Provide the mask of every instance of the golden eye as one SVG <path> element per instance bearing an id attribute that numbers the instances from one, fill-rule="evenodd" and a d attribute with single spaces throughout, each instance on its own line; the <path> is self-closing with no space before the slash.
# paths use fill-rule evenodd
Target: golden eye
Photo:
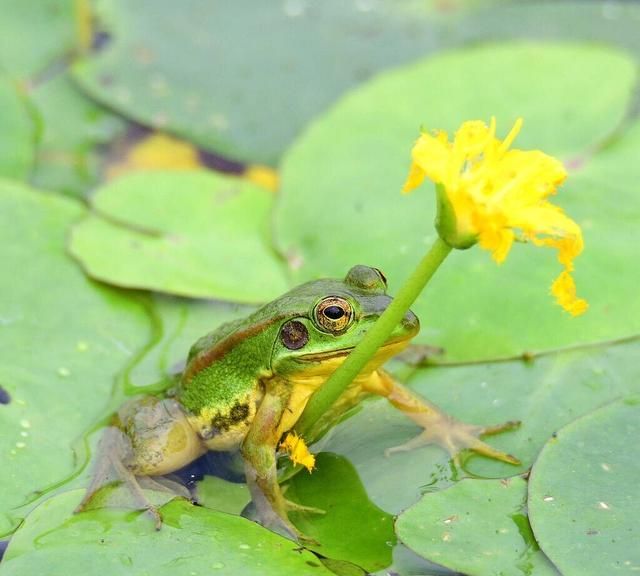
<path id="1" fill-rule="evenodd" d="M 353 318 L 353 313 L 351 305 L 346 299 L 335 296 L 330 296 L 320 301 L 316 306 L 314 312 L 315 321 L 319 328 L 327 332 L 336 334 L 344 331 L 350 324 Z"/>

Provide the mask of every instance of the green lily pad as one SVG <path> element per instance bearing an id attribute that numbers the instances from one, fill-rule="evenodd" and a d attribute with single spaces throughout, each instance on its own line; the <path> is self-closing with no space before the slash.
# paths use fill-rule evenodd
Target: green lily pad
<path id="1" fill-rule="evenodd" d="M 40 117 L 41 132 L 36 153 L 35 166 L 30 178 L 32 184 L 47 189 L 78 196 L 84 193 L 97 182 L 99 176 L 100 160 L 96 149 L 122 133 L 125 125 L 122 119 L 109 112 L 89 99 L 75 87 L 66 72 L 36 87 L 30 94 L 30 99 Z"/>
<path id="2" fill-rule="evenodd" d="M 628 171 L 627 157 L 610 155 L 610 163 L 620 168 L 615 182 L 599 182 L 599 187 L 577 188 L 578 179 L 585 178 L 600 155 L 582 156 L 611 136 L 624 117 L 636 78 L 634 62 L 622 53 L 596 46 L 513 43 L 480 47 L 441 55 L 386 74 L 346 96 L 306 132 L 289 151 L 283 163 L 281 192 L 275 215 L 275 234 L 278 246 L 296 268 L 295 281 L 337 274 L 355 262 L 374 265 L 384 270 L 391 284 L 391 294 L 408 276 L 434 239 L 435 193 L 427 183 L 407 197 L 399 194 L 410 163 L 409 152 L 421 126 L 454 130 L 464 120 L 497 116 L 500 136 L 505 135 L 518 115 L 526 120 L 515 147 L 541 149 L 567 159 L 580 176 L 571 175 L 556 199 L 584 228 L 586 251 L 575 261 L 578 292 L 592 302 L 590 311 L 574 320 L 554 303 L 547 291 L 561 269 L 552 251 L 517 244 L 504 265 L 497 267 L 487 252 L 477 248 L 452 254 L 413 307 L 424 325 L 418 340 L 445 348 L 448 359 L 482 359 L 628 335 L 640 330 L 640 302 L 626 297 L 638 285 L 638 272 L 625 264 L 626 275 L 619 275 L 619 260 L 633 261 L 638 228 L 619 226 L 619 212 L 635 214 L 640 206 L 635 166 Z M 630 130 L 628 147 L 640 154 L 640 139 Z M 612 259 L 611 243 L 617 247 Z"/>
<path id="3" fill-rule="evenodd" d="M 25 102 L 19 93 L 16 84 L 0 73 L 0 133 L 2 137 L 0 141 L 0 177 L 25 179 L 34 161 L 34 152 L 36 136 L 36 127 L 30 115 Z"/>
<path id="4" fill-rule="evenodd" d="M 531 531 L 526 514 L 527 482 L 519 477 L 508 480 L 463 480 L 447 490 L 425 495 L 418 503 L 399 516 L 396 525 L 398 536 L 405 544 L 419 554 L 433 561 L 470 576 L 480 576 L 508 574 L 521 574 L 525 576 L 560 575 L 539 549 Z"/>
<path id="5" fill-rule="evenodd" d="M 0 366 L 0 387 L 10 396 L 9 404 L 0 404 L 0 452 L 3 464 L 0 468 L 0 534 L 9 531 L 16 522 L 15 508 L 33 499 L 49 485 L 62 482 L 79 466 L 71 446 L 95 423 L 110 394 L 114 377 L 132 358 L 137 349 L 148 337 L 149 318 L 138 301 L 88 280 L 65 253 L 64 244 L 68 226 L 86 212 L 79 203 L 33 190 L 16 183 L 1 181 L 0 186 L 0 253 L 5 273 L 0 276 L 0 347 L 3 351 L 3 361 Z"/>
<path id="6" fill-rule="evenodd" d="M 128 174 L 100 188 L 92 198 L 93 213 L 74 228 L 69 249 L 92 277 L 121 286 L 152 289 L 173 294 L 224 299 L 241 302 L 254 303 L 271 300 L 288 289 L 283 267 L 265 240 L 267 229 L 266 219 L 273 201 L 272 194 L 244 180 L 202 171 L 178 172 L 155 171 Z"/>
<path id="7" fill-rule="evenodd" d="M 266 575 L 297 574 L 310 576 L 331 574 L 313 554 L 300 548 L 298 544 L 277 535 L 246 519 L 194 506 L 183 500 L 174 500 L 162 508 L 163 526 L 159 531 L 154 530 L 153 523 L 142 513 L 117 510 L 94 510 L 73 516 L 72 512 L 80 497 L 78 490 L 56 496 L 45 502 L 34 511 L 12 539 L 0 567 L 0 575 L 50 573 L 53 568 L 61 574 L 77 574 L 80 565 L 84 571 L 90 565 L 92 572 L 111 575 L 152 574 L 159 576 L 181 574 L 243 574 L 249 566 L 257 573 Z"/>
<path id="8" fill-rule="evenodd" d="M 311 475 L 304 471 L 291 478 L 285 497 L 297 503 L 324 511 L 324 514 L 309 512 L 291 512 L 290 518 L 301 532 L 319 542 L 319 546 L 309 546 L 312 550 L 334 559 L 343 560 L 361 566 L 370 572 L 388 567 L 392 559 L 392 548 L 396 541 L 393 526 L 393 517 L 370 502 L 359 478 L 351 464 L 343 457 L 328 453 L 317 454 L 316 467 Z"/>
<path id="9" fill-rule="evenodd" d="M 24 79 L 42 72 L 50 65 L 69 53 L 75 44 L 75 21 L 74 10 L 79 3 L 66 0 L 0 0 L 0 38 L 2 38 L 2 49 L 0 53 L 0 69 L 3 69 L 14 77 Z"/>
<path id="10" fill-rule="evenodd" d="M 443 40 L 441 18 L 434 18 L 435 7 L 423 2 L 364 1 L 347 4 L 338 0 L 326 0 L 320 3 L 295 0 L 274 3 L 246 0 L 216 5 L 190 0 L 177 4 L 168 0 L 158 0 L 151 5 L 118 0 L 100 3 L 99 16 L 111 42 L 101 51 L 77 63 L 75 69 L 76 78 L 92 96 L 137 121 L 175 132 L 201 145 L 238 160 L 274 164 L 291 141 L 306 124 L 347 89 L 365 80 L 377 71 L 410 60 L 436 48 Z M 227 46 L 239 46 L 239 50 L 226 50 Z"/>
<path id="11" fill-rule="evenodd" d="M 458 419 L 469 423 L 490 425 L 514 419 L 522 420 L 521 428 L 486 438 L 490 444 L 521 459 L 523 466 L 517 467 L 478 456 L 471 456 L 465 460 L 463 469 L 456 469 L 443 449 L 434 445 L 385 457 L 385 449 L 404 443 L 419 433 L 419 429 L 406 417 L 384 400 L 367 401 L 360 412 L 331 431 L 314 449 L 334 452 L 346 456 L 356 469 L 371 500 L 386 512 L 398 513 L 415 503 L 423 493 L 441 490 L 468 474 L 484 478 L 501 478 L 524 472 L 530 467 L 549 438 L 559 429 L 575 419 L 619 397 L 640 392 L 640 369 L 637 360 L 640 349 L 640 341 L 636 339 L 629 342 L 550 354 L 530 360 L 419 369 L 408 381 L 408 386 Z"/>
<path id="12" fill-rule="evenodd" d="M 541 547 L 564 574 L 585 576 L 620 573 L 632 573 L 640 569 L 640 557 L 638 521 L 640 514 L 640 503 L 637 497 L 637 480 L 640 473 L 640 447 L 637 440 L 640 435 L 640 397 L 636 396 L 603 407 L 569 424 L 546 444 L 532 470 L 529 495 L 529 507 L 532 526 Z"/>

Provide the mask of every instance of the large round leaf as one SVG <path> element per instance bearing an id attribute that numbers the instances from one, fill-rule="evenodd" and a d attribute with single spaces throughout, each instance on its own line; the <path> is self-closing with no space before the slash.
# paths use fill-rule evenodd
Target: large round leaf
<path id="1" fill-rule="evenodd" d="M 0 183 L 0 249 L 3 272 L 0 276 L 0 344 L 4 356 L 0 368 L 0 388 L 11 398 L 7 405 L 0 404 L 0 451 L 2 458 L 0 469 L 0 533 L 7 532 L 15 522 L 13 509 L 30 500 L 51 484 L 61 482 L 75 470 L 77 464 L 72 446 L 98 418 L 110 394 L 115 375 L 127 364 L 149 335 L 149 320 L 144 308 L 135 300 L 96 284 L 86 278 L 63 250 L 67 227 L 85 212 L 80 204 L 4 181 Z"/>
<path id="2" fill-rule="evenodd" d="M 382 267 L 390 280 L 392 291 L 404 281 L 436 236 L 433 225 L 435 202 L 433 187 L 426 184 L 409 196 L 399 195 L 410 161 L 409 152 L 420 126 L 453 130 L 465 119 L 498 117 L 499 134 L 504 135 L 518 115 L 526 120 L 515 147 L 539 148 L 569 160 L 586 175 L 598 156 L 581 157 L 611 135 L 623 118 L 635 79 L 635 64 L 623 54 L 596 46 L 524 44 L 479 47 L 428 59 L 384 75 L 346 96 L 304 134 L 287 154 L 283 167 L 281 196 L 277 206 L 275 231 L 278 245 L 298 269 L 297 279 L 339 274 L 355 262 Z M 609 162 L 621 168 L 616 180 L 585 189 L 569 184 L 556 198 L 584 228 L 586 249 L 576 263 L 578 290 L 592 302 L 590 312 L 577 320 L 569 317 L 549 298 L 549 285 L 561 269 L 553 252 L 517 244 L 504 265 L 498 268 L 486 252 L 478 248 L 452 254 L 414 306 L 423 323 L 422 341 L 443 346 L 452 359 L 484 358 L 624 335 L 640 329 L 640 303 L 624 298 L 638 283 L 637 269 L 619 276 L 619 260 L 632 261 L 639 229 L 619 227 L 618 212 L 636 213 L 640 206 L 637 178 L 627 171 L 627 157 L 611 153 Z M 627 147 L 640 155 L 640 140 L 630 134 Z M 616 278 L 611 290 L 602 290 L 602 278 Z M 610 259 L 612 243 L 616 246 L 615 257 Z"/>
<path id="3" fill-rule="evenodd" d="M 121 286 L 147 288 L 176 294 L 254 303 L 273 299 L 288 289 L 283 267 L 266 242 L 266 218 L 272 204 L 273 195 L 245 180 L 202 171 L 175 172 L 154 171 L 128 174 L 100 188 L 92 198 L 94 212 L 74 228 L 70 249 L 91 276 Z"/>
<path id="4" fill-rule="evenodd" d="M 544 448 L 532 470 L 529 495 L 529 507 L 532 525 L 540 546 L 566 576 L 584 576 L 634 572 L 640 569 L 640 556 L 638 520 L 640 513 L 640 501 L 637 496 L 637 481 L 640 473 L 640 396 L 610 404 L 579 419 L 562 429 Z"/>
<path id="5" fill-rule="evenodd" d="M 176 3 L 169 0 L 157 0 L 152 4 L 116 0 L 101 4 L 100 17 L 112 41 L 102 51 L 82 61 L 75 67 L 76 77 L 93 96 L 141 122 L 174 131 L 204 146 L 237 159 L 254 162 L 275 163 L 292 139 L 308 122 L 348 88 L 368 78 L 376 71 L 412 59 L 438 46 L 442 38 L 438 31 L 443 28 L 423 2 L 363 1 L 359 2 L 288 0 L 276 3 L 247 0 L 207 3 L 191 0 Z"/>
<path id="6" fill-rule="evenodd" d="M 507 480 L 463 480 L 447 490 L 425 495 L 418 503 L 399 516 L 396 525 L 399 538 L 410 548 L 426 558 L 469 576 L 480 576 L 510 574 L 519 574 L 530 576 L 551 576 L 560 574 L 539 549 L 531 531 L 526 514 L 527 482 L 520 477 Z"/>
<path id="7" fill-rule="evenodd" d="M 264 575 L 298 574 L 308 576 L 331 574 L 313 554 L 300 548 L 298 544 L 277 535 L 246 519 L 194 506 L 183 500 L 174 500 L 162 508 L 163 526 L 158 532 L 144 513 L 115 510 L 94 510 L 73 516 L 73 509 L 79 499 L 79 492 L 71 491 L 48 500 L 35 510 L 13 538 L 0 567 L 0 576 L 30 574 L 71 575 L 85 573 L 88 566 L 94 574 L 125 575 L 226 574 L 245 573 L 249 567 L 254 573 Z"/>

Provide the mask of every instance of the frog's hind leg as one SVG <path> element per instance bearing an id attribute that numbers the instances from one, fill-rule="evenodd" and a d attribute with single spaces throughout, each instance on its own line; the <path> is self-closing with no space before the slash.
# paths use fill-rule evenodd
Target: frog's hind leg
<path id="1" fill-rule="evenodd" d="M 123 406 L 114 419 L 114 424 L 106 429 L 100 443 L 98 460 L 92 481 L 82 501 L 76 510 L 78 512 L 86 509 L 97 491 L 102 487 L 114 481 L 122 482 L 127 486 L 137 508 L 146 510 L 153 518 L 157 529 L 161 526 L 161 518 L 158 511 L 145 495 L 141 485 L 153 483 L 153 488 L 158 488 L 159 482 L 146 477 L 168 474 L 184 466 L 205 452 L 206 448 L 197 433 L 190 424 L 186 415 L 175 399 L 161 399 L 153 397 L 143 397 L 131 401 Z M 166 484 L 160 489 L 164 492 L 174 492 Z M 182 489 L 176 493 L 183 496 L 186 490 Z"/>
<path id="2" fill-rule="evenodd" d="M 369 392 L 386 397 L 390 403 L 423 428 L 423 432 L 402 445 L 390 448 L 386 451 L 387 455 L 392 453 L 412 450 L 427 444 L 437 444 L 446 450 L 457 463 L 460 452 L 468 449 L 485 456 L 518 466 L 520 462 L 516 457 L 496 449 L 481 440 L 480 437 L 499 433 L 517 428 L 521 422 L 511 421 L 499 425 L 486 427 L 468 424 L 458 421 L 394 380 L 385 371 L 377 371 L 363 387 Z"/>

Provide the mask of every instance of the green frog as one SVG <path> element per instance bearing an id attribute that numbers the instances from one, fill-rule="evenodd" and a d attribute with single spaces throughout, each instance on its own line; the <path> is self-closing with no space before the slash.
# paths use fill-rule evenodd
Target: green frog
<path id="1" fill-rule="evenodd" d="M 276 462 L 279 443 L 285 434 L 295 426 L 310 397 L 338 367 L 391 302 L 384 275 L 376 268 L 359 265 L 350 269 L 344 279 L 321 279 L 303 284 L 259 309 L 248 317 L 225 324 L 197 341 L 190 350 L 185 368 L 176 387 L 162 396 L 146 396 L 132 399 L 120 409 L 113 422 L 110 439 L 103 448 L 102 471 L 110 464 L 138 498 L 141 507 L 148 509 L 160 527 L 160 515 L 144 496 L 138 480 L 168 474 L 188 464 L 208 451 L 239 451 L 244 462 L 246 479 L 261 524 L 295 538 L 301 536 L 288 518 L 288 510 L 301 507 L 285 500 L 278 481 Z M 513 464 L 519 463 L 515 457 L 497 450 L 479 439 L 482 435 L 500 432 L 516 426 L 516 421 L 490 427 L 474 426 L 457 421 L 391 378 L 381 367 L 390 358 L 400 352 L 419 331 L 419 320 L 410 310 L 385 343 L 328 413 L 324 415 L 306 439 L 312 441 L 367 395 L 382 396 L 422 428 L 422 432 L 404 445 L 387 450 L 393 452 L 413 449 L 428 443 L 438 443 L 454 457 L 462 450 L 470 449 L 483 455 Z M 99 471 L 79 508 L 83 508 L 102 482 Z"/>

